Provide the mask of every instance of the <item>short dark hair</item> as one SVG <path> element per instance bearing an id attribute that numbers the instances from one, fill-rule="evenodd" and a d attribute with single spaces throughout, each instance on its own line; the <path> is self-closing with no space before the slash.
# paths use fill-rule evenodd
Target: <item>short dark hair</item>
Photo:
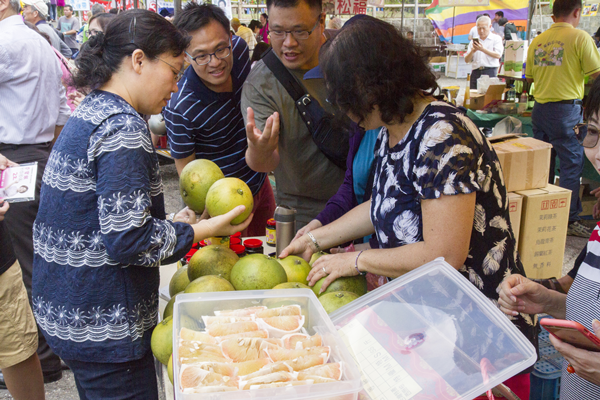
<path id="1" fill-rule="evenodd" d="M 148 58 L 155 58 L 164 53 L 169 53 L 176 57 L 182 54 L 189 44 L 190 39 L 169 22 L 155 13 L 147 10 L 138 9 L 121 13 L 113 18 L 106 28 L 105 32 L 93 36 L 83 45 L 75 63 L 78 69 L 73 76 L 73 82 L 76 87 L 96 89 L 110 80 L 112 76 L 120 67 L 124 58 L 129 57 L 138 48 L 142 50 Z"/>
<path id="2" fill-rule="evenodd" d="M 115 15 L 119 14 L 119 9 L 117 8 L 111 8 L 109 11 L 109 13 Z"/>
<path id="3" fill-rule="evenodd" d="M 254 33 L 254 29 L 258 28 L 260 29 L 262 28 L 262 24 L 259 21 L 255 20 L 251 20 L 251 21 L 248 26 L 248 28 L 252 30 Z"/>
<path id="4" fill-rule="evenodd" d="M 504 15 L 503 11 L 499 11 L 495 12 L 495 15 L 497 15 L 501 17 L 504 17 Z"/>
<path id="5" fill-rule="evenodd" d="M 407 34 L 415 35 L 414 34 L 414 32 L 412 31 L 408 31 Z"/>
<path id="6" fill-rule="evenodd" d="M 592 86 L 587 96 L 584 110 L 584 118 L 589 122 L 590 119 L 600 113 L 600 79 L 594 79 Z"/>
<path id="7" fill-rule="evenodd" d="M 185 32 L 190 33 L 198 30 L 208 25 L 211 21 L 215 21 L 222 25 L 226 32 L 229 33 L 230 29 L 230 22 L 222 9 L 216 5 L 210 4 L 198 4 L 194 2 L 189 2 L 179 14 L 178 12 L 173 22 L 173 23 L 177 28 Z"/>
<path id="8" fill-rule="evenodd" d="M 508 24 L 508 19 L 503 17 L 504 18 L 500 18 L 498 21 L 499 26 L 505 26 L 507 22 Z"/>
<path id="9" fill-rule="evenodd" d="M 268 15 L 267 13 L 263 13 L 260 15 L 268 21 Z"/>
<path id="10" fill-rule="evenodd" d="M 484 13 L 484 14 L 481 15 L 483 16 L 487 16 L 489 19 L 490 15 L 488 13 Z"/>
<path id="11" fill-rule="evenodd" d="M 70 5 L 68 4 L 63 7 L 65 8 L 69 8 L 72 13 L 73 11 L 73 7 Z"/>
<path id="12" fill-rule="evenodd" d="M 271 47 L 270 45 L 264 42 L 261 42 L 257 43 L 253 51 L 253 54 L 251 59 L 251 63 L 255 61 L 259 61 L 266 52 L 266 51 L 270 49 Z"/>
<path id="13" fill-rule="evenodd" d="M 576 9 L 580 9 L 583 7 L 582 0 L 555 0 L 553 5 L 553 9 L 552 11 L 554 16 L 559 18 L 568 16 L 570 14 Z"/>
<path id="14" fill-rule="evenodd" d="M 370 16 L 363 16 L 350 24 L 346 24 L 332 40 L 326 42 L 321 49 L 319 63 L 324 76 L 329 100 L 344 113 L 350 113 L 362 122 L 377 105 L 384 123 L 404 122 L 406 116 L 412 113 L 414 109 L 413 99 L 420 94 L 431 95 L 437 88 L 436 79 L 426 61 L 412 41 L 405 39 L 393 25 Z"/>
<path id="15" fill-rule="evenodd" d="M 101 13 L 99 14 L 94 14 L 90 19 L 88 22 L 88 26 L 90 26 L 92 21 L 97 21 L 98 25 L 99 25 L 103 32 L 106 31 L 106 27 L 110 21 L 117 17 L 116 16 L 115 14 L 107 13 Z"/>
<path id="16" fill-rule="evenodd" d="M 322 0 L 267 0 L 267 9 L 270 9 L 272 6 L 284 8 L 293 8 L 298 6 L 301 1 L 305 2 L 311 9 L 319 10 L 317 11 L 322 12 Z M 262 14 L 266 17 L 267 19 L 266 14 Z"/>

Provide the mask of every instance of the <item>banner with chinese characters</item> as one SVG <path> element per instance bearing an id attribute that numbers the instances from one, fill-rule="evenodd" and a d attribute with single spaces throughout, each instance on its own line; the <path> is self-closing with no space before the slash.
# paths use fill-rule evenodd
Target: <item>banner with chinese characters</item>
<path id="1" fill-rule="evenodd" d="M 344 14 L 349 14 L 353 15 L 358 14 L 366 14 L 367 4 L 367 0 L 336 0 L 335 5 L 335 14 L 341 15 Z"/>

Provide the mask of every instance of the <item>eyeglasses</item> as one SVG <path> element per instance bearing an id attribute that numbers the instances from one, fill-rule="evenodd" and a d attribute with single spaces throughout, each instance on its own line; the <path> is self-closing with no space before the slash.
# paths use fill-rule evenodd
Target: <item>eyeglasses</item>
<path id="1" fill-rule="evenodd" d="M 597 127 L 586 123 L 577 124 L 573 129 L 577 138 L 580 143 L 585 148 L 594 148 L 598 143 L 600 135 L 600 132 Z"/>
<path id="2" fill-rule="evenodd" d="M 185 70 L 183 69 L 178 72 L 174 72 L 177 71 L 177 68 L 163 60 L 157 57 L 155 58 L 171 67 L 172 71 L 175 76 L 176 82 L 179 82 L 183 76 L 185 72 Z"/>
<path id="3" fill-rule="evenodd" d="M 217 49 L 214 53 L 207 54 L 203 54 L 195 57 L 192 57 L 189 53 L 185 52 L 188 56 L 192 60 L 199 66 L 205 65 L 211 62 L 213 55 L 217 59 L 221 60 L 227 58 L 231 54 L 231 50 L 232 44 L 230 39 L 229 46 Z"/>
<path id="4" fill-rule="evenodd" d="M 292 31 L 288 31 L 270 30 L 269 35 L 272 39 L 281 40 L 285 40 L 286 34 L 290 34 L 297 40 L 307 40 L 314 30 L 320 25 L 321 15 L 319 15 L 315 24 L 313 28 L 309 31 L 304 30 Z"/>

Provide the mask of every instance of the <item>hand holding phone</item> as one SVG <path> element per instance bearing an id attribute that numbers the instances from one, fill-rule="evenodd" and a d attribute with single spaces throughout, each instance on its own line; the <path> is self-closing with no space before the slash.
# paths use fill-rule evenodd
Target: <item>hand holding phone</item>
<path id="1" fill-rule="evenodd" d="M 600 339 L 586 328 L 578 322 L 565 320 L 545 318 L 540 320 L 540 325 L 550 332 L 554 336 L 561 340 L 578 348 L 587 350 L 600 352 Z"/>

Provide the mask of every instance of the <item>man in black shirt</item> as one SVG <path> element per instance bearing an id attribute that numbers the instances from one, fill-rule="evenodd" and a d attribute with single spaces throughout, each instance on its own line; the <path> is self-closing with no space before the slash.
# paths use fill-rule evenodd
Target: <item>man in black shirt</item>
<path id="1" fill-rule="evenodd" d="M 27 293 L 22 278 L 21 269 L 14 253 L 12 243 L 4 222 L 4 217 L 9 209 L 9 203 L 0 200 L 0 333 L 0 368 L 2 377 L 10 393 L 15 400 L 33 400 L 44 399 L 44 388 L 43 377 L 40 362 L 36 352 L 38 345 L 37 329 L 34 317 L 28 301 Z M 4 170 L 12 163 L 0 154 L 0 171 Z"/>

